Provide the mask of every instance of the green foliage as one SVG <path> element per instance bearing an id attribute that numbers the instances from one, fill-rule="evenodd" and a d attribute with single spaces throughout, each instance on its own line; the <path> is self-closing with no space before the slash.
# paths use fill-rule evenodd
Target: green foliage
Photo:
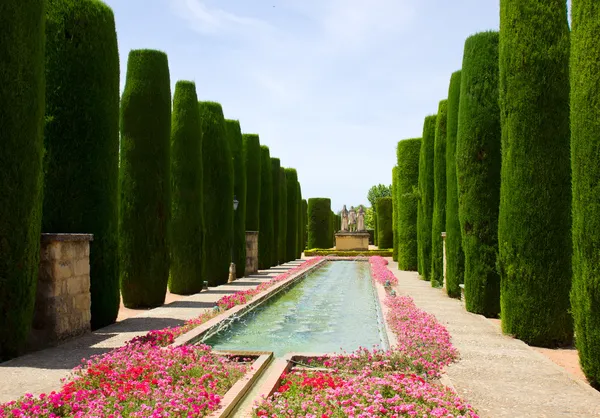
<path id="1" fill-rule="evenodd" d="M 56 0 L 48 3 L 46 21 L 46 114 L 45 137 L 46 155 L 42 231 L 52 233 L 92 233 L 95 239 L 90 243 L 91 313 L 91 326 L 95 329 L 111 324 L 116 320 L 120 303 L 118 265 L 118 200 L 119 106 L 119 58 L 113 11 L 102 2 L 94 0 Z"/>
<path id="2" fill-rule="evenodd" d="M 446 236 L 446 289 L 449 296 L 455 298 L 460 298 L 461 290 L 459 286 L 464 281 L 464 255 L 462 247 L 462 237 L 459 219 L 458 202 L 458 188 L 456 168 L 456 146 L 458 126 L 461 78 L 461 70 L 453 73 L 450 81 L 447 106 L 447 130 L 446 153 Z"/>
<path id="3" fill-rule="evenodd" d="M 379 235 L 379 248 L 393 248 L 393 229 L 392 225 L 393 213 L 393 201 L 391 196 L 379 198 L 376 203 Z"/>
<path id="4" fill-rule="evenodd" d="M 456 153 L 456 170 L 458 181 L 459 216 L 462 234 L 462 241 L 465 258 L 464 287 L 467 311 L 495 318 L 500 311 L 500 280 L 496 268 L 498 246 L 497 235 L 500 186 L 501 154 L 501 141 L 500 114 L 498 102 L 498 32 L 482 32 L 468 38 L 465 43 L 463 60 Z"/>
<path id="5" fill-rule="evenodd" d="M 393 234 L 393 261 L 398 261 L 398 246 L 397 239 L 398 241 L 397 218 L 398 210 L 397 206 L 398 196 L 398 184 L 397 186 L 398 178 L 397 180 L 398 173 L 398 167 L 394 166 L 392 170 L 392 188 L 393 210 L 392 224 Z"/>
<path id="6" fill-rule="evenodd" d="M 430 115 L 425 118 L 419 160 L 418 194 L 419 195 L 417 225 L 418 245 L 418 266 L 419 272 L 424 280 L 431 280 L 432 252 L 432 221 L 434 201 L 434 156 L 436 115 Z"/>
<path id="7" fill-rule="evenodd" d="M 571 302 L 575 325 L 576 343 L 579 352 L 580 364 L 588 380 L 593 387 L 600 390 L 600 298 L 600 207 L 597 200 L 600 195 L 600 46 L 597 41 L 600 31 L 600 8 L 597 1 L 587 0 L 572 0 L 571 62 L 571 149 L 573 196 L 573 280 L 571 295 Z"/>
<path id="8" fill-rule="evenodd" d="M 417 222 L 418 196 L 419 164 L 421 142 L 420 138 L 401 140 L 397 145 L 398 188 L 397 215 L 397 224 L 398 236 L 397 240 L 398 250 L 398 268 L 401 270 L 413 271 L 417 270 L 418 262 Z"/>
<path id="9" fill-rule="evenodd" d="M 279 204 L 279 221 L 278 252 L 278 264 L 284 264 L 287 260 L 287 181 L 285 167 L 280 167 L 279 172 L 280 201 Z"/>
<path id="10" fill-rule="evenodd" d="M 298 229 L 297 225 L 298 219 L 298 188 L 297 173 L 295 169 L 291 168 L 286 168 L 285 170 L 287 186 L 287 228 L 286 261 L 296 260 L 298 243 L 297 241 Z"/>
<path id="11" fill-rule="evenodd" d="M 330 248 L 332 231 L 331 230 L 331 200 L 328 198 L 310 198 L 308 201 L 308 248 Z"/>
<path id="12" fill-rule="evenodd" d="M 392 196 L 392 186 L 386 186 L 382 184 L 378 184 L 371 187 L 368 192 L 367 198 L 370 203 L 372 208 L 374 209 L 376 213 L 376 208 L 377 200 L 382 197 L 388 197 Z"/>
<path id="13" fill-rule="evenodd" d="M 211 102 L 199 102 L 199 108 L 202 133 L 202 148 L 203 192 L 206 197 L 203 205 L 204 227 L 204 242 L 203 249 L 204 261 L 203 265 L 204 271 L 203 277 L 213 286 L 227 283 L 233 245 L 233 206 L 234 184 L 233 159 L 227 136 L 222 107 L 219 103 Z"/>
<path id="14" fill-rule="evenodd" d="M 260 209 L 259 234 L 259 269 L 267 269 L 271 267 L 272 263 L 274 247 L 274 233 L 273 196 L 273 188 L 271 164 L 270 152 L 268 146 L 261 145 L 261 186 Z"/>
<path id="15" fill-rule="evenodd" d="M 301 186 L 298 181 L 297 188 L 297 240 L 296 255 L 296 259 L 300 259 L 303 250 L 302 227 L 303 222 L 305 218 L 302 213 L 302 199 Z"/>
<path id="16" fill-rule="evenodd" d="M 308 237 L 308 203 L 306 199 L 302 199 L 302 211 L 303 215 L 302 230 L 302 238 L 303 236 L 302 248 L 303 252 L 307 247 Z"/>
<path id="17" fill-rule="evenodd" d="M 165 297 L 170 265 L 168 234 L 171 214 L 170 173 L 171 96 L 168 61 L 166 53 L 153 50 L 132 50 L 129 55 L 125 88 L 121 102 L 121 136 L 119 184 L 119 248 L 121 292 L 125 306 L 131 308 L 148 308 L 163 305 Z"/>
<path id="18" fill-rule="evenodd" d="M 499 267 L 501 279 L 501 306 L 503 331 L 533 345 L 549 346 L 571 342 L 573 334 L 569 297 L 572 271 L 570 148 L 569 107 L 569 30 L 565 0 L 500 0 L 500 39 L 499 43 L 500 87 L 500 101 L 502 132 L 502 158 L 499 224 Z"/>
<path id="19" fill-rule="evenodd" d="M 0 155 L 0 187 L 2 191 L 0 202 L 0 318 L 0 361 L 16 356 L 21 352 L 28 338 L 33 316 L 39 264 L 43 171 L 42 167 L 43 149 L 43 130 L 45 79 L 44 74 L 44 47 L 45 43 L 44 24 L 44 0 L 1 0 L 0 5 L 0 98 L 0 141 L 2 148 Z"/>
<path id="20" fill-rule="evenodd" d="M 171 262 L 170 266 L 169 289 L 174 294 L 193 294 L 202 290 L 203 252 L 203 211 L 202 136 L 195 83 L 188 81 L 178 81 L 175 87 L 173 106 L 171 138 L 171 209 L 170 238 Z"/>
<path id="21" fill-rule="evenodd" d="M 234 214 L 234 219 L 233 246 L 234 250 L 233 258 L 236 265 L 236 273 L 237 277 L 243 277 L 245 274 L 246 252 L 246 240 L 245 236 L 246 226 L 246 168 L 243 147 L 243 140 L 239 121 L 226 119 L 225 124 L 228 141 L 233 160 L 234 186 L 234 195 L 238 202 L 238 207 Z"/>
<path id="22" fill-rule="evenodd" d="M 374 219 L 374 211 L 372 207 L 367 207 L 365 210 L 365 227 L 368 231 L 370 229 L 374 231 L 375 224 Z M 340 225 L 341 227 L 341 222 Z"/>
<path id="23" fill-rule="evenodd" d="M 272 253 L 271 265 L 275 266 L 279 264 L 279 252 L 278 247 L 280 244 L 280 228 L 281 206 L 280 198 L 281 192 L 280 177 L 280 160 L 277 158 L 271 158 L 271 170 L 273 197 L 273 222 L 272 220 L 273 228 L 273 241 L 274 247 Z"/>
<path id="24" fill-rule="evenodd" d="M 373 256 L 390 257 L 392 256 L 393 252 L 391 249 L 377 250 L 355 251 L 340 251 L 329 249 L 311 249 L 305 251 L 304 254 L 306 257 L 321 256 L 328 256 L 349 257 L 364 256 L 369 257 Z"/>
<path id="25" fill-rule="evenodd" d="M 443 240 L 441 233 L 445 231 L 446 215 L 446 145 L 447 123 L 447 100 L 442 100 L 439 104 L 438 112 L 436 121 L 434 155 L 434 200 L 432 224 L 432 253 L 431 284 L 435 287 L 441 287 L 443 284 L 444 273 L 443 258 Z"/>
<path id="26" fill-rule="evenodd" d="M 243 149 L 245 158 L 247 190 L 246 199 L 246 231 L 259 231 L 261 180 L 261 156 L 259 135 L 255 134 L 243 134 Z"/>

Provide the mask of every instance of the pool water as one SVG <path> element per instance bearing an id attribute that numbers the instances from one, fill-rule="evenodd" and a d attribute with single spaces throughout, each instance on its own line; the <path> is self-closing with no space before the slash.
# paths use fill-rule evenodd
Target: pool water
<path id="1" fill-rule="evenodd" d="M 266 302 L 240 318 L 227 328 L 203 342 L 218 350 L 274 351 L 275 356 L 280 357 L 289 352 L 303 352 L 324 353 L 346 351 L 352 351 L 362 346 L 370 348 L 375 345 L 386 348 L 386 341 L 375 291 L 371 280 L 369 263 L 354 261 L 337 261 L 326 263 L 286 290 L 274 296 Z"/>

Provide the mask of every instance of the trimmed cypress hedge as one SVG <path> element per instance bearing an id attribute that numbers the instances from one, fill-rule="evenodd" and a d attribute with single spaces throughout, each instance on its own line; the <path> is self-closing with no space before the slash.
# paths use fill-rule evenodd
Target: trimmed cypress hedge
<path id="1" fill-rule="evenodd" d="M 168 61 L 166 53 L 153 50 L 132 50 L 129 55 L 125 88 L 121 102 L 121 131 L 119 185 L 119 237 L 120 283 L 124 305 L 129 308 L 147 308 L 161 306 L 164 302 L 169 274 L 170 258 L 168 236 L 171 213 L 170 172 L 171 96 Z"/>
<path id="2" fill-rule="evenodd" d="M 280 199 L 279 204 L 279 225 L 278 248 L 278 264 L 284 264 L 287 260 L 287 181 L 285 169 L 284 167 L 280 167 L 279 172 Z"/>
<path id="3" fill-rule="evenodd" d="M 419 163 L 421 143 L 421 138 L 416 138 L 399 141 L 397 145 L 398 186 L 398 206 L 397 223 L 398 237 L 397 241 L 398 247 L 398 268 L 401 270 L 416 271 L 418 266 L 417 214 L 418 202 L 418 189 Z"/>
<path id="4" fill-rule="evenodd" d="M 419 196 L 417 225 L 418 243 L 418 268 L 423 280 L 431 280 L 432 252 L 432 222 L 434 198 L 434 160 L 435 130 L 437 115 L 430 115 L 425 118 L 419 160 Z"/>
<path id="5" fill-rule="evenodd" d="M 500 0 L 500 38 L 499 43 L 501 124 L 502 128 L 502 158 L 499 227 L 499 266 L 501 278 L 501 303 L 503 331 L 533 345 L 548 346 L 571 342 L 573 334 L 573 322 L 570 312 L 569 296 L 572 270 L 570 148 L 569 105 L 569 31 L 566 6 L 564 0 L 541 2 L 537 0 Z"/>
<path id="6" fill-rule="evenodd" d="M 267 269 L 272 266 L 272 262 L 274 247 L 274 237 L 273 224 L 274 220 L 273 209 L 273 189 L 270 152 L 268 146 L 261 145 L 261 185 L 260 208 L 259 233 L 259 269 Z"/>
<path id="7" fill-rule="evenodd" d="M 204 271 L 203 277 L 208 281 L 210 286 L 225 284 L 228 280 L 229 266 L 232 260 L 231 254 L 233 247 L 233 207 L 234 185 L 233 160 L 227 136 L 222 107 L 218 102 L 202 101 L 199 105 L 201 127 L 202 131 L 202 148 L 203 192 L 206 197 L 203 205 L 204 227 L 204 238 L 203 249 L 204 261 L 203 265 Z"/>
<path id="8" fill-rule="evenodd" d="M 393 261 L 398 262 L 398 241 L 397 218 L 398 210 L 397 206 L 398 196 L 398 192 L 397 190 L 398 186 L 397 181 L 398 183 L 397 175 L 398 177 L 398 167 L 394 166 L 392 170 L 392 188 L 393 210 L 392 224 L 393 236 Z"/>
<path id="9" fill-rule="evenodd" d="M 297 204 L 298 208 L 297 219 L 297 238 L 296 259 L 300 259 L 303 250 L 302 243 L 303 245 L 302 232 L 302 223 L 305 218 L 302 213 L 302 199 L 301 186 L 298 181 L 297 190 Z"/>
<path id="10" fill-rule="evenodd" d="M 378 199 L 377 200 L 378 225 L 379 237 L 379 247 L 382 249 L 388 249 L 393 247 L 393 231 L 392 227 L 393 207 L 392 197 L 383 197 Z"/>
<path id="11" fill-rule="evenodd" d="M 432 253 L 431 284 L 435 287 L 442 287 L 444 276 L 443 255 L 443 240 L 441 233 L 445 231 L 446 215 L 446 144 L 447 122 L 447 100 L 442 100 L 439 104 L 438 112 L 436 121 L 434 155 L 434 202 L 432 224 Z"/>
<path id="12" fill-rule="evenodd" d="M 286 168 L 285 170 L 287 186 L 287 216 L 286 261 L 291 261 L 296 259 L 297 253 L 297 245 L 298 247 L 297 238 L 298 230 L 297 226 L 298 218 L 298 204 L 297 200 L 298 196 L 298 188 L 297 173 L 295 169 L 291 168 Z"/>
<path id="13" fill-rule="evenodd" d="M 600 317 L 597 313 L 600 309 L 600 273 L 598 269 L 600 262 L 600 212 L 598 204 L 600 193 L 600 89 L 600 47 L 597 41 L 600 28 L 600 9 L 597 2 L 590 0 L 572 0 L 571 64 L 571 139 L 573 187 L 573 282 L 571 294 L 571 302 L 575 325 L 576 343 L 582 369 L 591 385 L 596 388 L 600 389 Z"/>
<path id="14" fill-rule="evenodd" d="M 335 220 L 335 214 L 332 210 L 330 218 L 331 220 L 329 232 L 329 238 L 330 248 L 333 248 L 334 246 L 335 240 L 334 240 Z"/>
<path id="15" fill-rule="evenodd" d="M 233 160 L 234 184 L 234 195 L 238 202 L 238 207 L 234 214 L 234 228 L 233 239 L 234 253 L 233 255 L 236 266 L 236 273 L 237 277 L 243 277 L 245 274 L 246 252 L 246 168 L 243 147 L 242 135 L 239 121 L 226 119 L 225 122 L 227 136 Z"/>
<path id="16" fill-rule="evenodd" d="M 466 309 L 471 312 L 481 314 L 488 317 L 496 317 L 500 310 L 500 281 L 496 266 L 498 247 L 498 218 L 500 187 L 501 153 L 501 140 L 500 113 L 498 101 L 498 32 L 489 31 L 470 36 L 465 42 L 461 80 L 461 92 L 456 150 L 456 170 L 458 181 L 459 216 L 462 234 L 462 241 L 465 258 L 464 285 Z"/>
<path id="17" fill-rule="evenodd" d="M 46 151 L 45 172 L 45 189 L 43 207 L 42 231 L 52 233 L 93 233 L 94 239 L 90 244 L 90 261 L 91 327 L 96 329 L 115 322 L 120 305 L 118 262 L 118 175 L 119 141 L 119 58 L 113 11 L 102 2 L 94 0 L 56 0 L 48 3 L 46 21 L 46 123 L 44 131 Z"/>
<path id="18" fill-rule="evenodd" d="M 1 0 L 0 5 L 0 129 L 0 141 L 2 148 L 0 155 L 0 187 L 2 194 L 0 201 L 0 313 L 0 361 L 16 356 L 21 353 L 28 338 L 34 312 L 39 263 L 43 175 L 42 161 L 43 157 L 43 133 L 45 81 L 44 70 L 45 23 L 44 6 L 45 2 L 41 0 Z"/>
<path id="19" fill-rule="evenodd" d="M 308 203 L 306 199 L 303 199 L 302 202 L 303 223 L 302 226 L 302 235 L 303 239 L 302 246 L 302 251 L 303 251 L 307 248 L 308 236 Z"/>
<path id="20" fill-rule="evenodd" d="M 331 220 L 331 200 L 328 198 L 310 198 L 308 201 L 308 248 L 330 248 L 331 238 L 330 222 Z"/>
<path id="21" fill-rule="evenodd" d="M 449 297 L 460 298 L 461 294 L 460 284 L 464 283 L 464 255 L 462 247 L 462 238 L 458 207 L 458 183 L 456 169 L 456 146 L 458 126 L 461 78 L 461 70 L 452 73 L 449 87 L 447 107 L 447 129 L 446 152 L 446 290 Z"/>
<path id="22" fill-rule="evenodd" d="M 176 294 L 193 294 L 202 290 L 203 255 L 203 235 L 204 231 L 203 214 L 202 136 L 195 83 L 188 81 L 177 81 L 174 93 L 171 138 L 171 207 L 170 240 L 171 258 L 169 284 L 169 290 Z"/>
<path id="23" fill-rule="evenodd" d="M 272 258 L 271 265 L 275 266 L 279 264 L 279 251 L 278 247 L 280 242 L 280 223 L 281 209 L 280 196 L 281 192 L 280 177 L 280 159 L 276 158 L 271 158 L 271 167 L 273 202 L 273 241 L 274 247 L 272 253 Z"/>
<path id="24" fill-rule="evenodd" d="M 247 185 L 246 200 L 246 225 L 245 227 L 247 231 L 259 231 L 261 180 L 261 156 L 259 135 L 255 134 L 243 134 L 243 146 L 246 169 L 246 181 Z"/>

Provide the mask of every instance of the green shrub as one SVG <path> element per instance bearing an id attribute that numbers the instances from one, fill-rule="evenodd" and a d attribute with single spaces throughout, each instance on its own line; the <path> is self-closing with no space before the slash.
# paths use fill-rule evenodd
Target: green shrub
<path id="1" fill-rule="evenodd" d="M 52 233 L 93 233 L 94 239 L 90 244 L 90 257 L 91 327 L 96 329 L 115 322 L 120 304 L 117 243 L 118 235 L 119 82 L 119 58 L 113 11 L 102 2 L 94 0 L 56 0 L 48 3 L 46 21 L 46 109 L 45 144 L 46 148 L 45 189 L 43 206 L 42 231 Z"/>
<path id="2" fill-rule="evenodd" d="M 274 219 L 273 210 L 273 187 L 271 167 L 271 161 L 269 149 L 266 145 L 261 145 L 261 186 L 260 209 L 259 234 L 259 269 L 267 269 L 271 267 L 272 263 L 274 247 L 274 238 L 273 223 Z"/>
<path id="3" fill-rule="evenodd" d="M 280 223 L 281 209 L 280 196 L 281 192 L 280 177 L 280 159 L 276 158 L 271 158 L 271 169 L 273 197 L 273 238 L 274 247 L 272 253 L 272 260 L 271 265 L 275 266 L 279 264 L 279 252 L 278 248 L 280 241 Z"/>
<path id="4" fill-rule="evenodd" d="M 301 186 L 298 181 L 297 188 L 297 240 L 296 255 L 296 259 L 300 259 L 303 250 L 302 246 L 303 242 L 302 237 L 302 224 L 304 219 L 302 212 L 302 199 Z"/>
<path id="5" fill-rule="evenodd" d="M 247 192 L 246 197 L 246 231 L 259 231 L 261 179 L 261 156 L 259 135 L 255 134 L 243 134 L 243 147 L 245 159 L 246 171 Z"/>
<path id="6" fill-rule="evenodd" d="M 303 215 L 302 230 L 302 239 L 303 237 L 302 246 L 302 251 L 303 251 L 307 248 L 308 232 L 307 228 L 308 224 L 308 203 L 306 199 L 302 199 L 302 211 Z"/>
<path id="7" fill-rule="evenodd" d="M 446 216 L 446 169 L 445 165 L 446 155 L 447 111 L 447 100 L 442 100 L 439 104 L 438 112 L 436 121 L 434 159 L 434 202 L 432 222 L 432 253 L 431 284 L 435 287 L 442 287 L 444 276 L 443 255 L 443 239 L 441 235 L 445 230 Z"/>
<path id="8" fill-rule="evenodd" d="M 400 270 L 417 271 L 418 261 L 417 220 L 419 163 L 421 143 L 421 138 L 415 138 L 399 141 L 397 145 L 398 186 L 398 206 L 397 223 L 398 237 L 397 241 L 398 247 L 398 267 Z"/>
<path id="9" fill-rule="evenodd" d="M 571 149 L 573 196 L 573 282 L 571 294 L 571 302 L 575 325 L 576 343 L 582 369 L 591 385 L 600 390 L 600 298 L 600 208 L 597 203 L 600 191 L 600 46 L 597 41 L 600 30 L 600 9 L 597 2 L 589 0 L 572 0 L 571 62 Z"/>
<path id="10" fill-rule="evenodd" d="M 147 308 L 159 306 L 164 303 L 169 273 L 170 258 L 168 237 L 170 217 L 170 144 L 171 122 L 171 96 L 168 61 L 166 53 L 152 50 L 132 50 L 129 55 L 125 88 L 121 102 L 121 131 L 119 185 L 119 237 L 120 283 L 124 305 L 129 308 Z"/>
<path id="11" fill-rule="evenodd" d="M 234 185 L 234 195 L 238 203 L 238 207 L 234 214 L 234 231 L 233 235 L 234 261 L 236 265 L 236 273 L 237 277 L 243 277 L 245 274 L 246 252 L 246 240 L 245 236 L 246 226 L 246 168 L 243 147 L 243 140 L 239 121 L 226 119 L 225 123 L 228 140 L 233 159 Z"/>
<path id="12" fill-rule="evenodd" d="M 392 248 L 393 244 L 393 233 L 392 226 L 393 210 L 392 197 L 384 197 L 377 200 L 378 227 L 379 235 L 379 247 L 384 248 Z"/>
<path id="13" fill-rule="evenodd" d="M 304 252 L 305 257 L 322 256 L 329 256 L 350 257 L 365 256 L 369 257 L 374 256 L 391 257 L 394 251 L 390 249 L 380 250 L 353 251 L 339 251 L 331 249 L 309 249 Z"/>
<path id="14" fill-rule="evenodd" d="M 195 83 L 188 81 L 178 81 L 174 91 L 171 138 L 171 212 L 170 235 L 171 262 L 170 266 L 169 289 L 172 293 L 188 295 L 202 291 L 203 253 L 203 236 L 204 232 L 203 215 L 203 208 L 202 139 L 198 101 Z"/>
<path id="15" fill-rule="evenodd" d="M 0 187 L 2 194 L 0 201 L 0 311 L 0 361 L 16 356 L 22 351 L 28 338 L 33 316 L 39 265 L 43 171 L 42 167 L 43 149 L 43 133 L 45 78 L 44 73 L 45 17 L 43 0 L 1 0 L 0 5 L 0 100 L 0 141 L 2 148 L 0 155 Z"/>
<path id="16" fill-rule="evenodd" d="M 284 264 L 287 260 L 287 182 L 285 168 L 280 166 L 279 173 L 279 187 L 280 193 L 279 212 L 279 225 L 278 248 L 278 264 Z"/>
<path id="17" fill-rule="evenodd" d="M 286 168 L 285 170 L 287 186 L 287 233 L 286 256 L 286 261 L 291 261 L 296 259 L 297 253 L 297 239 L 298 205 L 298 188 L 297 173 L 295 169 L 291 168 Z"/>
<path id="18" fill-rule="evenodd" d="M 331 200 L 328 198 L 310 198 L 308 201 L 308 248 L 330 248 L 331 238 L 330 222 L 331 220 Z"/>
<path id="19" fill-rule="evenodd" d="M 458 126 L 461 78 L 461 70 L 453 73 L 450 81 L 447 106 L 447 130 L 446 153 L 446 265 L 446 290 L 449 297 L 460 298 L 461 290 L 459 285 L 463 283 L 464 273 L 464 255 L 462 247 L 462 238 L 458 207 L 458 189 L 456 167 L 456 146 Z"/>
<path id="20" fill-rule="evenodd" d="M 203 275 L 211 286 L 219 285 L 227 283 L 228 279 L 229 266 L 232 260 L 231 254 L 233 247 L 233 207 L 234 185 L 233 160 L 227 136 L 222 107 L 219 103 L 204 101 L 199 103 L 200 118 L 202 133 L 202 148 L 203 192 L 205 197 L 203 206 L 204 226 L 204 242 L 203 249 L 204 261 L 203 265 L 204 271 Z"/>
<path id="21" fill-rule="evenodd" d="M 461 80 L 461 90 L 456 151 L 456 169 L 458 184 L 459 217 L 461 226 L 463 248 L 465 256 L 464 287 L 466 307 L 468 311 L 490 317 L 497 317 L 500 307 L 500 280 L 496 268 L 498 245 L 497 237 L 500 184 L 501 154 L 501 141 L 500 114 L 498 100 L 498 33 L 492 31 L 479 33 L 469 37 L 465 42 Z"/>
<path id="22" fill-rule="evenodd" d="M 573 329 L 569 298 L 572 271 L 570 151 L 569 104 L 569 29 L 565 2 L 557 0 L 542 2 L 538 0 L 500 0 L 499 76 L 502 134 L 502 160 L 499 223 L 499 265 L 501 280 L 502 330 L 532 345 L 551 346 L 572 341 Z"/>
<path id="23" fill-rule="evenodd" d="M 417 229 L 418 239 L 418 264 L 419 272 L 424 280 L 431 280 L 432 252 L 432 222 L 434 199 L 434 160 L 435 130 L 437 115 L 431 115 L 426 117 L 424 123 L 423 136 L 421 144 L 419 162 L 419 193 Z"/>
<path id="24" fill-rule="evenodd" d="M 393 239 L 393 261 L 398 262 L 398 239 L 397 220 L 398 210 L 397 206 L 398 196 L 397 186 L 398 167 L 394 166 L 392 170 L 392 187 L 393 209 L 392 223 Z"/>

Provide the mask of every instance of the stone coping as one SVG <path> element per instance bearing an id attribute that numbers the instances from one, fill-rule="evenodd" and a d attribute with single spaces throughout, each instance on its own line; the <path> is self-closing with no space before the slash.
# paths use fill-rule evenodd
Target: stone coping
<path id="1" fill-rule="evenodd" d="M 358 236 L 356 235 L 364 236 L 368 236 L 369 234 L 368 232 L 364 231 L 360 231 L 352 232 L 348 231 L 340 232 L 342 231 L 334 233 L 337 236 Z"/>
<path id="2" fill-rule="evenodd" d="M 41 233 L 41 242 L 59 241 L 62 242 L 85 241 L 93 241 L 93 234 L 75 233 Z"/>

